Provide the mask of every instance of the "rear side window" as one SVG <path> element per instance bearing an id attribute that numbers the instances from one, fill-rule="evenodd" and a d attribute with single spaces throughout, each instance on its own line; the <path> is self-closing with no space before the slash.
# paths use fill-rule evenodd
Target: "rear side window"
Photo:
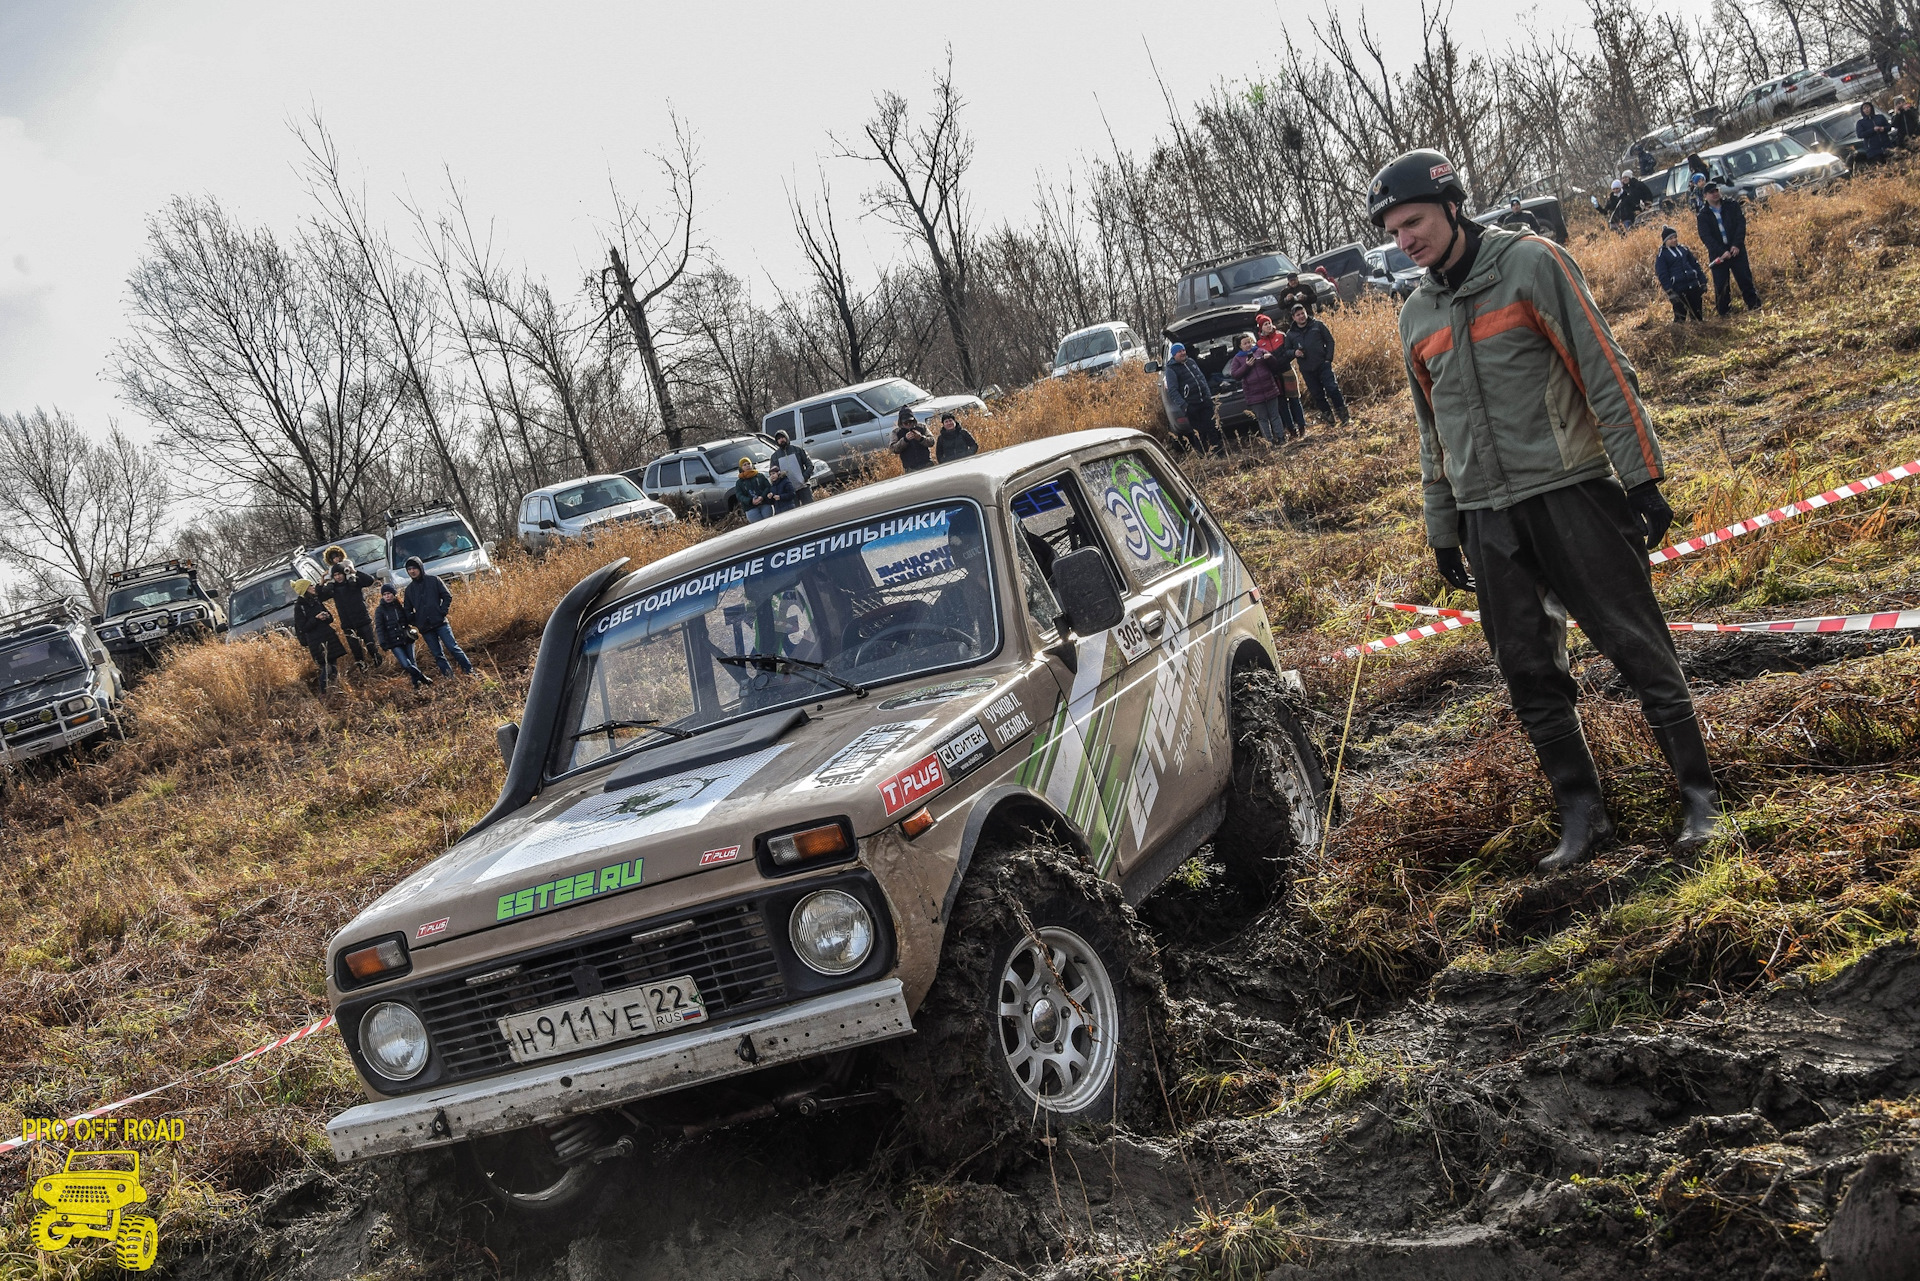
<path id="1" fill-rule="evenodd" d="M 1145 587 L 1180 568 L 1206 560 L 1212 553 L 1211 539 L 1179 494 L 1163 484 L 1143 454 L 1130 452 L 1081 464 L 1081 476 L 1119 559 L 1128 567 L 1135 582 Z"/>
<path id="2" fill-rule="evenodd" d="M 790 439 L 793 433 L 795 416 L 793 411 L 789 410 L 769 415 L 764 420 L 763 429 L 767 435 L 773 435 L 783 430 L 788 432 Z"/>
<path id="3" fill-rule="evenodd" d="M 679 459 L 658 464 L 658 483 L 661 488 L 673 488 L 681 485 L 681 464 Z"/>
<path id="4" fill-rule="evenodd" d="M 826 403 L 808 407 L 801 411 L 802 429 L 808 437 L 823 435 L 837 430 L 832 403 Z"/>
<path id="5" fill-rule="evenodd" d="M 658 488 L 659 465 L 655 464 L 649 467 L 646 471 L 642 484 L 643 489 Z"/>

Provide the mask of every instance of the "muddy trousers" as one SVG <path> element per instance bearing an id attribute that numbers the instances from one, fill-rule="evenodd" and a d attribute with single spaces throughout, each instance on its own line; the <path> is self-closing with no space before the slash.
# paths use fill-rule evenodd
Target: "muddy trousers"
<path id="1" fill-rule="evenodd" d="M 1569 613 L 1636 691 L 1649 724 L 1665 728 L 1693 717 L 1691 698 L 1666 621 L 1653 592 L 1643 529 L 1618 483 L 1604 478 L 1553 490 L 1504 509 L 1463 512 L 1465 550 L 1477 581 L 1481 621 L 1516 713 L 1536 748 L 1578 731 L 1577 686 L 1569 672 L 1564 636 Z"/>

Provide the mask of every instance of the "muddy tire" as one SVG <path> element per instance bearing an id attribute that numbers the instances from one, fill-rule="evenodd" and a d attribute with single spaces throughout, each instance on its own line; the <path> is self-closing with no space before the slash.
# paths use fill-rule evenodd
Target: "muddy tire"
<path id="1" fill-rule="evenodd" d="M 1235 673 L 1231 697 L 1232 771 L 1227 814 L 1213 841 L 1215 854 L 1225 868 L 1229 881 L 1246 895 L 1269 898 L 1284 881 L 1295 857 L 1318 848 L 1328 816 L 1328 785 L 1320 755 L 1302 726 L 1288 690 L 1272 672 L 1258 669 Z"/>
<path id="2" fill-rule="evenodd" d="M 576 1208 L 602 1185 L 607 1166 L 587 1161 L 565 1164 L 558 1159 L 548 1136 L 535 1126 L 502 1134 L 473 1139 L 460 1146 L 470 1176 L 493 1204 L 509 1218 L 529 1223 L 546 1222 Z"/>
<path id="3" fill-rule="evenodd" d="M 123 1210 L 113 1244 L 116 1260 L 121 1268 L 130 1271 L 144 1271 L 151 1268 L 157 1256 L 158 1233 L 154 1218 L 144 1213 Z"/>
<path id="4" fill-rule="evenodd" d="M 895 1070 L 907 1135 L 924 1158 L 949 1166 L 981 1159 L 995 1167 L 1020 1150 L 1026 1140 L 1081 1124 L 1148 1123 L 1159 1113 L 1153 1054 L 1167 1044 L 1164 994 L 1151 942 L 1114 885 L 1090 874 L 1069 851 L 1043 843 L 979 851 L 958 896 L 935 983 L 915 1017 L 916 1035 L 897 1044 Z"/>

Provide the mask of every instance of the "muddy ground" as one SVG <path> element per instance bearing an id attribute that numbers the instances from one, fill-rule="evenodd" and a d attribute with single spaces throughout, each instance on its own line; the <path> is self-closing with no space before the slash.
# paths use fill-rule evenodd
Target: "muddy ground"
<path id="1" fill-rule="evenodd" d="M 317 1164 L 278 1185 L 250 1213 L 173 1262 L 180 1277 L 504 1276 L 566 1279 L 1232 1276 L 1470 1279 L 1648 1276 L 1869 1279 L 1920 1277 L 1920 952 L 1909 944 L 1879 947 L 1818 987 L 1796 976 L 1734 996 L 1703 989 L 1664 1018 L 1591 1030 L 1592 1018 L 1547 981 L 1453 968 L 1393 981 L 1328 963 L 1298 935 L 1300 905 L 1287 896 L 1263 907 L 1243 902 L 1215 876 L 1172 881 L 1140 909 L 1160 949 L 1175 1044 L 1157 1047 L 1160 1123 L 1141 1133 L 1070 1133 L 1033 1145 L 1000 1170 L 915 1166 L 887 1106 L 737 1127 L 624 1162 L 592 1205 L 541 1231 L 499 1218 L 448 1157 L 343 1170 Z M 1496 679 L 1483 649 L 1465 649 L 1436 684 L 1363 709 L 1347 754 L 1345 790 L 1408 768 L 1393 728 L 1435 718 Z M 1684 646 L 1691 679 L 1707 687 L 1874 653 L 1873 638 L 1736 636 Z M 1665 849 L 1628 845 L 1587 867 L 1533 884 L 1510 926 L 1539 936 L 1672 864 Z M 1315 1066 L 1315 1086 L 1280 1104 L 1234 1097 L 1236 1065 L 1267 1081 Z M 1579 672 L 1595 696 L 1617 691 L 1602 660 Z M 1331 745 L 1338 723 L 1323 711 L 1317 731 Z"/>

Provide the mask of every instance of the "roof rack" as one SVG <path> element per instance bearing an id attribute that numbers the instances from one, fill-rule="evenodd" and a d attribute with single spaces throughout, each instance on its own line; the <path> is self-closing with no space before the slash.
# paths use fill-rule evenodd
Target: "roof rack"
<path id="1" fill-rule="evenodd" d="M 1237 251 L 1214 257 L 1198 260 L 1188 264 L 1180 269 L 1180 274 L 1185 275 L 1196 271 L 1210 269 L 1264 253 L 1281 253 L 1285 252 L 1277 241 L 1261 241 L 1244 246 Z"/>
<path id="2" fill-rule="evenodd" d="M 444 511 L 459 515 L 459 510 L 456 505 L 443 499 L 408 508 L 389 508 L 385 514 L 385 526 L 389 529 L 404 520 Z"/>
<path id="3" fill-rule="evenodd" d="M 59 626 L 72 623 L 87 623 L 91 613 L 75 597 L 64 597 L 38 604 L 0 616 L 0 633 L 14 633 L 34 626 L 47 625 Z"/>
<path id="4" fill-rule="evenodd" d="M 290 568 L 295 557 L 307 554 L 303 547 L 294 548 L 244 565 L 231 575 L 231 581 L 236 584 L 245 579 L 272 568 L 286 566 Z"/>
<path id="5" fill-rule="evenodd" d="M 132 567 L 109 573 L 107 581 L 109 587 L 116 587 L 148 577 L 183 572 L 197 579 L 196 561 L 189 557 L 179 557 L 136 567 Z"/>

